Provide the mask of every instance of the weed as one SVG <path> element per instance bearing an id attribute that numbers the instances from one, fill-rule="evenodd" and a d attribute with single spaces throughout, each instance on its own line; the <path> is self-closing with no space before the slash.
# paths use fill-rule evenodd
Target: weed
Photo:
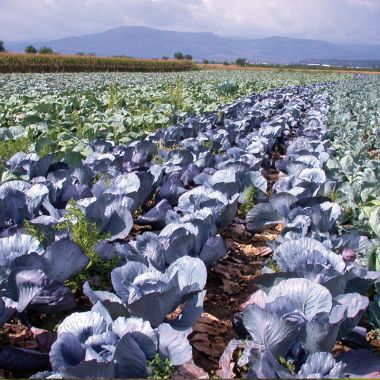
<path id="1" fill-rule="evenodd" d="M 235 369 L 237 377 L 243 379 L 241 378 L 246 378 L 246 376 L 249 371 L 249 367 L 247 364 L 242 366 L 239 366 L 238 363 L 243 354 L 244 350 L 243 349 L 239 349 L 237 353 L 236 363 Z"/>
<path id="2" fill-rule="evenodd" d="M 157 154 L 157 155 L 154 156 L 152 161 L 153 161 L 158 164 L 161 165 L 165 162 L 164 158 L 161 156 Z"/>
<path id="3" fill-rule="evenodd" d="M 83 138 L 84 138 L 86 130 L 81 116 L 79 112 L 80 111 L 74 110 L 71 113 L 71 118 L 73 123 L 75 127 L 75 132 L 78 137 Z"/>
<path id="4" fill-rule="evenodd" d="M 99 276 L 99 283 L 95 285 L 92 284 L 94 288 L 107 289 L 112 289 L 110 274 L 115 267 L 117 267 L 119 263 L 119 257 L 114 257 L 116 258 L 105 260 L 99 259 L 96 264 L 95 264 L 89 268 L 86 268 L 69 279 L 64 283 L 68 288 L 75 293 L 82 288 L 84 282 L 90 280 L 88 279 L 94 276 Z"/>
<path id="5" fill-rule="evenodd" d="M 97 183 L 99 181 L 103 179 L 104 181 L 104 185 L 107 187 L 105 188 L 109 188 L 109 187 L 111 183 L 112 177 L 109 173 L 105 172 L 98 172 L 94 177 L 92 181 L 93 185 Z"/>
<path id="6" fill-rule="evenodd" d="M 296 375 L 296 370 L 295 365 L 293 360 L 287 360 L 283 357 L 280 357 L 279 359 L 279 363 L 289 370 L 289 371 L 292 375 Z"/>
<path id="7" fill-rule="evenodd" d="M 148 362 L 148 369 L 149 367 L 151 371 L 151 375 L 150 378 L 153 379 L 164 379 L 162 380 L 170 379 L 172 375 L 176 372 L 176 368 L 171 363 L 170 359 L 161 357 L 159 353 L 156 353 L 155 357 Z"/>
<path id="8" fill-rule="evenodd" d="M 119 87 L 117 85 L 113 84 L 111 84 L 108 88 L 106 99 L 107 107 L 110 109 L 116 109 L 119 107 L 121 98 L 120 91 Z"/>
<path id="9" fill-rule="evenodd" d="M 39 241 L 44 247 L 47 242 L 48 240 L 48 238 L 44 232 L 39 229 L 36 225 L 32 224 L 29 220 L 25 220 L 23 224 L 24 229 L 25 233 L 33 237 Z"/>
<path id="10" fill-rule="evenodd" d="M 276 273 L 281 272 L 281 270 L 276 261 L 272 258 L 270 258 L 266 266 L 272 270 Z"/>
<path id="11" fill-rule="evenodd" d="M 96 252 L 96 247 L 99 242 L 110 237 L 110 233 L 106 234 L 100 232 L 96 224 L 89 221 L 78 206 L 75 200 L 69 200 L 69 206 L 63 220 L 55 228 L 59 230 L 63 230 L 68 231 L 73 241 L 79 245 L 82 250 L 90 260 L 88 265 L 79 273 L 71 279 L 67 281 L 67 286 L 71 289 L 75 291 L 82 286 L 83 282 L 93 275 L 99 275 L 103 284 L 109 282 L 109 275 L 112 270 L 117 264 L 118 259 L 110 260 L 102 260 Z"/>
<path id="12" fill-rule="evenodd" d="M 20 152 L 28 153 L 29 151 L 29 146 L 31 142 L 31 140 L 27 137 L 20 137 L 22 138 L 13 139 L 5 141 L 1 141 L 0 144 L 0 159 L 3 160 L 7 160 L 17 153 Z"/>
<path id="13" fill-rule="evenodd" d="M 43 157 L 51 153 L 54 153 L 58 148 L 56 143 L 50 142 L 52 143 L 42 145 L 39 149 L 37 153 L 38 153 L 39 157 Z"/>
<path id="14" fill-rule="evenodd" d="M 325 195 L 330 198 L 332 202 L 337 202 L 338 198 L 338 193 L 336 191 L 332 190 Z"/>
<path id="15" fill-rule="evenodd" d="M 171 84 L 168 89 L 169 95 L 169 103 L 171 107 L 172 115 L 173 122 L 176 122 L 178 117 L 178 112 L 182 110 L 184 106 L 184 82 L 182 78 L 178 76 L 177 75 L 176 80 L 174 85 Z"/>
<path id="16" fill-rule="evenodd" d="M 208 141 L 203 141 L 202 144 L 203 147 L 208 148 L 212 148 L 214 144 L 214 142 L 210 140 L 206 140 Z"/>
<path id="17" fill-rule="evenodd" d="M 73 241 L 79 245 L 84 253 L 88 256 L 91 261 L 89 265 L 94 264 L 99 258 L 95 251 L 96 246 L 99 241 L 107 238 L 108 236 L 100 233 L 96 224 L 89 221 L 77 205 L 76 200 L 70 200 L 68 204 L 67 212 L 64 217 L 64 220 L 55 227 L 59 230 L 65 230 L 69 232 L 72 237 Z"/>
<path id="18" fill-rule="evenodd" d="M 241 218 L 245 218 L 247 214 L 254 206 L 256 202 L 257 189 L 253 186 L 249 186 L 245 191 L 244 193 L 245 197 L 245 203 L 241 204 L 238 210 L 238 216 Z"/>

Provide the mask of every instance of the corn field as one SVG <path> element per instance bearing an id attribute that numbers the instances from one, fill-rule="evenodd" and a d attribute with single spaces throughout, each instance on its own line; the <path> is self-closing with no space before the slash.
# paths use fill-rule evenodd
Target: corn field
<path id="1" fill-rule="evenodd" d="M 174 61 L 176 60 L 161 60 L 139 59 L 120 57 L 105 57 L 85 56 L 61 55 L 11 54 L 0 54 L 0 73 L 29 73 L 34 72 L 38 73 L 57 72 L 169 72 L 188 71 L 196 68 L 195 64 L 188 60 Z"/>

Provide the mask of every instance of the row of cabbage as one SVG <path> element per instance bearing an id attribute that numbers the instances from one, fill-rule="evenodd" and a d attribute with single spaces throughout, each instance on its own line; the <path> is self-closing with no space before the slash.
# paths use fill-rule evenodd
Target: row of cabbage
<path id="1" fill-rule="evenodd" d="M 42 373 L 38 376 L 91 377 L 146 377 L 150 374 L 149 363 L 158 355 L 169 360 L 172 365 L 178 366 L 191 361 L 192 353 L 187 337 L 202 311 L 207 269 L 228 252 L 224 242 L 217 229 L 228 226 L 235 216 L 238 204 L 245 202 L 244 189 L 252 186 L 256 188 L 258 199 L 267 200 L 267 183 L 261 171 L 270 165 L 269 155 L 275 143 L 289 134 L 289 127 L 299 127 L 304 111 L 312 106 L 313 94 L 328 84 L 275 90 L 262 95 L 254 95 L 223 110 L 223 114 L 188 119 L 185 123 L 152 133 L 144 141 L 135 141 L 125 145 L 117 145 L 111 141 L 96 140 L 91 145 L 94 152 L 76 167 L 71 167 L 51 154 L 41 157 L 35 154 L 16 153 L 7 163 L 8 173 L 21 179 L 7 181 L 0 186 L 1 272 L 2 301 L 0 305 L 0 322 L 4 324 L 13 314 L 26 321 L 31 313 L 67 312 L 75 306 L 75 297 L 65 285 L 70 277 L 91 267 L 94 257 L 88 257 L 73 240 L 71 228 L 55 229 L 75 208 L 108 236 L 96 246 L 96 257 L 104 262 L 118 259 L 118 265 L 110 274 L 114 291 L 93 289 L 91 283 L 85 282 L 82 290 L 94 305 L 91 311 L 69 315 L 58 327 L 58 337 L 49 354 L 13 347 L 3 348 L 0 352 L 1 367 L 34 370 L 51 362 L 53 374 Z M 145 232 L 126 243 L 134 224 L 150 225 L 153 232 Z M 22 232 L 25 220 L 42 234 L 43 242 Z M 146 213 L 137 217 L 136 211 L 147 204 Z M 162 165 L 154 163 L 157 156 L 161 157 Z M 67 202 L 75 198 L 76 205 Z"/>
<path id="2" fill-rule="evenodd" d="M 329 120 L 333 144 L 337 155 L 327 163 L 327 168 L 330 174 L 339 184 L 335 190 L 334 195 L 338 202 L 344 206 L 346 218 L 343 223 L 361 230 L 369 234 L 373 231 L 378 232 L 378 222 L 373 218 L 373 223 L 369 223 L 372 212 L 380 203 L 380 190 L 378 185 L 380 177 L 380 162 L 379 158 L 380 146 L 380 109 L 379 105 L 380 89 L 380 81 L 378 77 L 339 86 L 332 91 L 333 103 L 330 114 Z M 365 265 L 368 260 L 366 257 L 359 257 Z M 373 263 L 374 268 L 380 268 L 380 262 Z"/>
<path id="3" fill-rule="evenodd" d="M 336 155 L 336 150 L 332 147 L 330 131 L 326 127 L 330 108 L 328 91 L 315 96 L 312 107 L 303 126 L 296 131 L 297 137 L 287 143 L 286 156 L 275 164 L 283 175 L 274 186 L 269 201 L 257 204 L 247 215 L 247 229 L 253 233 L 271 228 L 280 223 L 284 224 L 281 235 L 272 245 L 274 253 L 272 265 L 263 268 L 263 275 L 254 280 L 259 288 L 244 305 L 244 310 L 236 316 L 235 323 L 242 340 L 231 341 L 221 360 L 221 376 L 228 378 L 235 377 L 230 365 L 235 349 L 242 349 L 237 366 L 246 370 L 248 378 L 320 378 L 363 377 L 380 371 L 380 359 L 371 352 L 371 347 L 366 340 L 366 333 L 373 327 L 366 321 L 357 327 L 367 309 L 370 301 L 367 296 L 380 276 L 379 272 L 369 271 L 355 260 L 377 244 L 353 229 L 346 231 L 339 227 L 343 216 L 342 207 L 330 198 L 340 185 L 324 170 Z M 338 340 L 343 341 L 348 347 L 360 347 L 334 357 L 330 352 Z M 353 82 L 350 86 L 362 86 L 361 82 Z"/>
<path id="4" fill-rule="evenodd" d="M 28 74 L 0 75 L 0 157 L 8 158 L 17 151 L 34 152 L 42 156 L 53 151 L 60 155 L 60 158 L 71 165 L 78 165 L 80 161 L 94 152 L 90 142 L 97 138 L 111 140 L 120 144 L 146 136 L 146 132 L 173 124 L 187 116 L 218 110 L 223 105 L 254 92 L 262 92 L 274 88 L 279 88 L 302 84 L 338 80 L 339 74 L 311 73 L 306 74 L 283 72 L 246 72 L 200 71 L 181 73 L 134 73 Z M 352 78 L 349 74 L 341 78 Z"/>
<path id="5" fill-rule="evenodd" d="M 362 81 L 339 86 L 332 92 L 333 102 L 329 121 L 332 134 L 333 145 L 336 150 L 336 157 L 327 164 L 330 175 L 339 183 L 334 193 L 337 201 L 345 207 L 345 218 L 342 222 L 342 229 L 356 228 L 373 237 L 374 246 L 372 250 L 358 255 L 357 260 L 372 270 L 380 270 L 380 206 L 380 190 L 378 185 L 380 178 L 380 134 L 379 130 L 380 120 L 380 109 L 379 105 L 380 91 L 380 81 L 377 76 L 370 80 Z M 380 338 L 380 286 L 378 285 L 374 301 L 370 305 L 369 320 L 373 328 L 373 334 L 375 338 Z"/>

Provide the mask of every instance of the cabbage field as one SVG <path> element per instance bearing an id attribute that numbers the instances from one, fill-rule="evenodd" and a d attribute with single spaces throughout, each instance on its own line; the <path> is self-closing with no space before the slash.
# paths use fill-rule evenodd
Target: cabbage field
<path id="1" fill-rule="evenodd" d="M 380 78 L 315 72 L 243 72 L 204 71 L 180 73 L 130 74 L 121 73 L 0 75 L 0 377 L 65 378 L 311 378 L 380 377 Z"/>

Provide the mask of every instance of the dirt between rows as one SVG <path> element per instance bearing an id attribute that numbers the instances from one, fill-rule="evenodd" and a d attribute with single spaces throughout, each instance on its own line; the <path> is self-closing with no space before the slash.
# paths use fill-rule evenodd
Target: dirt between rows
<path id="1" fill-rule="evenodd" d="M 238 70 L 253 71 L 296 71 L 305 72 L 303 71 L 312 72 L 328 72 L 352 74 L 359 74 L 380 75 L 380 71 L 370 70 L 355 70 L 332 68 L 327 68 L 321 69 L 315 68 L 297 68 L 275 67 L 260 67 L 256 66 L 250 67 L 243 67 L 235 65 L 211 64 L 197 64 L 197 68 L 198 67 L 202 69 L 223 70 L 234 71 Z"/>
<path id="2" fill-rule="evenodd" d="M 206 294 L 204 302 L 204 311 L 194 327 L 189 339 L 193 349 L 193 362 L 208 374 L 210 378 L 216 377 L 220 359 L 230 340 L 238 338 L 233 325 L 234 315 L 241 310 L 241 307 L 256 290 L 252 280 L 259 275 L 264 261 L 270 257 L 272 252 L 266 243 L 276 239 L 281 233 L 282 225 L 262 233 L 250 234 L 245 227 L 245 220 L 236 217 L 231 225 L 224 229 L 219 231 L 228 246 L 228 254 L 214 266 L 208 269 L 207 281 L 205 286 Z M 272 167 L 265 172 L 269 192 L 278 180 L 282 173 Z M 282 153 L 273 150 L 271 157 L 273 163 L 282 158 Z M 186 373 L 187 377 L 199 374 L 192 368 L 191 372 Z"/>
<path id="3" fill-rule="evenodd" d="M 237 338 L 233 325 L 233 319 L 240 307 L 256 289 L 252 282 L 253 278 L 259 274 L 262 266 L 262 261 L 272 253 L 267 245 L 268 241 L 276 239 L 280 232 L 280 228 L 274 229 L 261 234 L 252 235 L 246 232 L 243 221 L 236 218 L 233 224 L 221 231 L 229 250 L 228 255 L 212 268 L 208 270 L 208 278 L 205 288 L 207 292 L 204 303 L 204 311 L 197 323 L 193 328 L 193 332 L 190 337 L 190 341 L 193 348 L 193 354 L 194 362 L 213 376 L 218 368 L 219 360 L 229 341 Z"/>

